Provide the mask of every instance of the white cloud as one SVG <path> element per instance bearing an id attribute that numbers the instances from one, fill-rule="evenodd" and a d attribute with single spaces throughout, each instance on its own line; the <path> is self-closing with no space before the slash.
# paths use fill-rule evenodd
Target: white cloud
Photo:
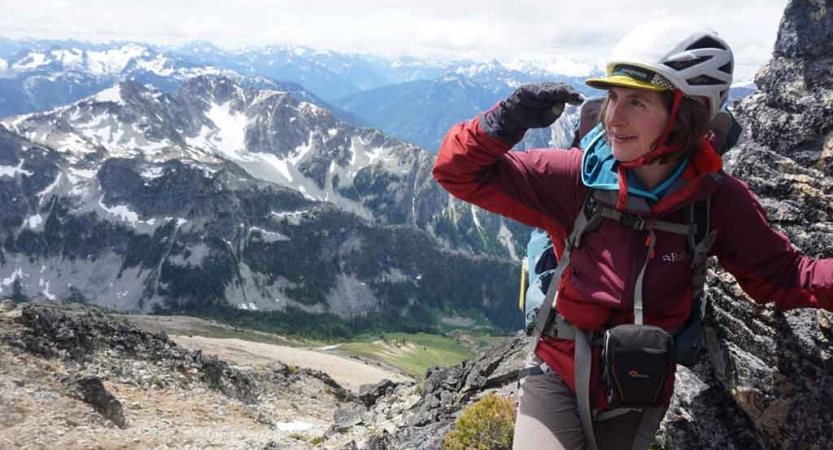
<path id="1" fill-rule="evenodd" d="M 450 2 L 446 0 L 352 0 L 348 2 L 324 0 L 207 0 L 200 2 L 179 2 L 167 0 L 42 0 L 37 8 L 19 0 L 0 0 L 0 29 L 4 35 L 12 37 L 71 38 L 99 41 L 115 39 L 139 40 L 157 43 L 179 43 L 199 39 L 209 40 L 225 48 L 290 43 L 337 50 L 388 54 L 434 55 L 510 59 L 523 55 L 559 55 L 601 62 L 620 36 L 636 23 L 671 15 L 685 17 L 712 27 L 725 37 L 736 50 L 738 71 L 751 73 L 769 58 L 787 0 L 700 0 L 696 2 L 677 0 L 597 0 L 593 2 L 553 0 L 481 0 L 477 2 Z"/>

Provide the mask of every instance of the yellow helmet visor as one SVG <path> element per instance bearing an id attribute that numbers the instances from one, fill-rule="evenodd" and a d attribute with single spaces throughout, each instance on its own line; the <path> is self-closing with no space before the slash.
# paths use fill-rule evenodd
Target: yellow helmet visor
<path id="1" fill-rule="evenodd" d="M 586 80 L 586 84 L 591 87 L 598 89 L 608 89 L 612 87 L 619 87 L 639 89 L 645 89 L 655 91 L 664 91 L 670 89 L 670 83 L 661 75 L 655 72 L 642 67 L 623 64 L 619 64 L 614 67 L 609 76 L 602 78 L 591 78 Z"/>

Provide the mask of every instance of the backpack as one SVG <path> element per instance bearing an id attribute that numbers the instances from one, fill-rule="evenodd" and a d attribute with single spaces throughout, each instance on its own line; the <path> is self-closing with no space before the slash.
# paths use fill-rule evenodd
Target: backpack
<path id="1" fill-rule="evenodd" d="M 710 198 L 691 204 L 683 224 L 669 224 L 669 228 L 680 234 L 688 234 L 689 250 L 692 255 L 692 289 L 695 303 L 683 328 L 674 333 L 677 355 L 677 363 L 690 367 L 697 364 L 704 348 L 704 331 L 703 324 L 707 305 L 705 288 L 706 264 L 712 239 L 709 221 Z M 527 334 L 531 334 L 533 327 L 558 263 L 551 240 L 544 230 L 536 229 L 531 233 L 522 267 L 519 307 L 524 314 Z M 728 110 L 722 110 L 712 122 L 712 145 L 720 156 L 735 145 L 741 133 L 741 127 Z M 598 208 L 596 198 L 602 195 L 601 191 L 591 189 L 582 209 L 588 223 L 597 225 L 603 219 L 616 220 L 629 225 L 638 223 L 640 219 L 636 216 L 605 208 Z M 587 99 L 581 108 L 572 147 L 577 147 L 581 141 L 597 124 L 599 111 L 604 97 Z M 693 228 L 693 233 L 686 231 Z"/>

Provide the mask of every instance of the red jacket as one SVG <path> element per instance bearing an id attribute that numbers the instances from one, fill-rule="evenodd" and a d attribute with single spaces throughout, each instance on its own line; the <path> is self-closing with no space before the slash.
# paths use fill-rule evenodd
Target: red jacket
<path id="1" fill-rule="evenodd" d="M 685 187 L 665 196 L 651 208 L 654 219 L 683 223 L 683 213 L 692 202 L 711 196 L 710 222 L 717 236 L 710 250 L 757 303 L 775 302 L 782 311 L 804 306 L 833 310 L 833 259 L 816 260 L 805 257 L 794 249 L 787 238 L 769 227 L 764 210 L 746 184 L 723 173 L 720 157 L 708 146 L 696 155 L 684 173 Z M 549 233 L 560 256 L 565 236 L 569 234 L 587 192 L 581 180 L 582 150 L 509 152 L 509 144 L 484 132 L 476 119 L 452 127 L 441 146 L 433 171 L 435 179 L 455 197 Z M 637 231 L 614 221 L 604 221 L 598 231 L 586 234 L 581 247 L 572 252 L 570 266 L 560 282 L 557 311 L 580 329 L 595 330 L 633 321 L 632 310 L 635 281 L 647 255 L 647 231 Z M 685 237 L 657 232 L 655 255 L 647 265 L 644 282 L 644 322 L 670 330 L 682 328 L 692 306 L 690 258 Z M 573 342 L 545 338 L 538 347 L 537 355 L 550 365 L 570 387 L 574 388 Z M 596 388 L 599 370 L 595 362 L 590 391 L 599 393 L 593 407 L 605 407 L 601 390 Z M 670 382 L 668 396 L 674 386 Z"/>

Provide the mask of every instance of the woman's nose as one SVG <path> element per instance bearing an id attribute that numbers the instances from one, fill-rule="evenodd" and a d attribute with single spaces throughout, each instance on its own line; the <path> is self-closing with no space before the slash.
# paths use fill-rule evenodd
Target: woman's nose
<path id="1" fill-rule="evenodd" d="M 619 107 L 618 103 L 609 105 L 608 112 L 607 110 L 608 124 L 610 126 L 621 126 L 627 124 L 627 116 L 623 109 L 624 108 Z"/>

